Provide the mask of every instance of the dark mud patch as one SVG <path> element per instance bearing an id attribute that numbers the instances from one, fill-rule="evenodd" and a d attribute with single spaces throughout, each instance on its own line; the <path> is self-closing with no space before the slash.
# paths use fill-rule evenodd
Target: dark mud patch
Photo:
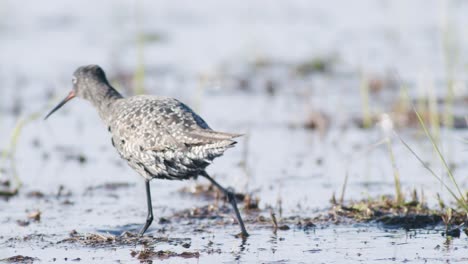
<path id="1" fill-rule="evenodd" d="M 64 186 L 63 185 L 59 185 L 57 191 L 53 192 L 54 191 L 45 193 L 39 190 L 31 190 L 27 192 L 24 194 L 27 199 L 38 200 L 43 200 L 48 202 L 53 201 L 62 201 L 62 204 L 66 205 L 73 204 L 70 200 L 70 199 L 73 195 L 72 191 Z"/>
<path id="2" fill-rule="evenodd" d="M 6 199 L 7 199 L 14 196 L 18 194 L 18 189 L 1 189 L 0 192 L 0 197 L 2 197 Z"/>
<path id="3" fill-rule="evenodd" d="M 418 229 L 432 227 L 444 223 L 448 231 L 452 225 L 463 226 L 468 222 L 468 217 L 462 210 L 446 209 L 435 210 L 427 207 L 424 202 L 415 199 L 408 202 L 398 203 L 389 196 L 383 196 L 379 199 L 373 200 L 364 200 L 350 203 L 346 205 L 340 204 L 335 204 L 328 214 L 328 220 L 339 223 L 350 219 L 357 222 L 374 222 L 382 225 L 387 228 Z M 326 216 L 321 220 L 327 220 Z"/>
<path id="4" fill-rule="evenodd" d="M 174 246 L 180 246 L 185 248 L 192 243 L 190 238 L 179 238 L 159 237 L 155 237 L 150 235 L 146 235 L 141 237 L 136 233 L 126 232 L 120 235 L 116 235 L 95 233 L 79 233 L 74 230 L 70 233 L 69 237 L 57 242 L 57 244 L 72 244 L 96 248 L 120 247 L 125 246 L 147 245 L 164 244 Z"/>
<path id="5" fill-rule="evenodd" d="M 8 257 L 10 258 L 1 259 L 0 262 L 5 263 L 21 263 L 25 264 L 34 263 L 35 261 L 39 261 L 39 259 L 34 257 L 25 256 L 21 255 L 15 255 L 17 256 Z"/>
<path id="6" fill-rule="evenodd" d="M 175 257 L 183 258 L 188 259 L 193 258 L 197 258 L 197 260 L 200 256 L 200 253 L 196 251 L 192 252 L 185 251 L 180 253 L 177 253 L 173 251 L 165 250 L 154 250 L 154 248 L 146 248 L 140 251 L 131 251 L 131 256 L 136 258 L 136 259 L 140 260 L 141 263 L 152 263 L 151 259 L 152 260 L 158 259 L 159 260 L 164 260 Z"/>
<path id="7" fill-rule="evenodd" d="M 3 243 L 2 242 L 1 246 L 8 247 L 14 247 L 15 245 L 16 244 L 21 242 L 42 241 L 47 241 L 50 237 L 49 235 L 41 234 L 31 234 L 24 236 L 12 237 L 8 239 Z"/>
<path id="8" fill-rule="evenodd" d="M 425 228 L 439 224 L 442 220 L 442 216 L 435 214 L 427 214 L 429 215 L 421 214 L 409 214 L 407 215 L 386 215 L 376 219 L 377 222 L 382 224 L 387 227 L 391 227 L 409 229 L 416 229 Z"/>
<path id="9" fill-rule="evenodd" d="M 14 196 L 18 194 L 19 190 L 19 187 L 15 188 L 13 188 L 10 180 L 0 180 L 0 197 L 7 199 Z M 1 176 L 1 171 L 0 174 Z"/>
<path id="10" fill-rule="evenodd" d="M 81 165 L 85 165 L 88 161 L 88 158 L 82 153 L 75 149 L 69 147 L 63 146 L 57 146 L 56 149 L 57 152 L 62 154 L 61 155 L 61 156 L 65 162 L 73 161 L 77 162 Z"/>
<path id="11" fill-rule="evenodd" d="M 91 193 L 95 191 L 116 191 L 118 190 L 131 188 L 135 187 L 135 184 L 131 183 L 123 182 L 110 182 L 95 186 L 90 186 L 85 189 L 85 195 Z"/>
<path id="12" fill-rule="evenodd" d="M 210 233 L 212 228 L 222 229 L 228 226 L 234 226 L 238 225 L 234 211 L 229 204 L 219 206 L 217 205 L 208 205 L 189 209 L 185 209 L 174 213 L 165 223 L 184 223 L 184 226 L 190 226 L 194 233 L 201 233 L 206 232 Z M 322 221 L 321 215 L 313 218 L 311 217 L 289 216 L 285 217 L 278 217 L 269 209 L 259 210 L 242 210 L 243 221 L 247 224 L 247 229 L 252 230 L 270 230 L 274 233 L 278 232 L 285 232 L 290 230 L 301 231 L 309 231 L 316 228 L 316 223 L 327 223 L 327 221 Z M 243 238 L 239 233 L 233 236 L 239 238 Z"/>

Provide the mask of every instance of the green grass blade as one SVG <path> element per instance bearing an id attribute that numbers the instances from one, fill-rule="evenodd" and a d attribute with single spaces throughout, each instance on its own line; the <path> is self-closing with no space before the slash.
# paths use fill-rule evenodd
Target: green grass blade
<path id="1" fill-rule="evenodd" d="M 428 130 L 423 120 L 418 112 L 413 108 L 414 111 L 417 116 L 420 123 L 426 135 L 430 140 L 433 147 L 436 151 L 439 158 L 443 164 L 449 177 L 456 188 L 461 200 L 462 200 L 463 204 L 466 205 L 466 201 L 463 194 L 460 189 L 458 184 L 452 172 L 445 159 L 435 141 L 431 134 Z"/>

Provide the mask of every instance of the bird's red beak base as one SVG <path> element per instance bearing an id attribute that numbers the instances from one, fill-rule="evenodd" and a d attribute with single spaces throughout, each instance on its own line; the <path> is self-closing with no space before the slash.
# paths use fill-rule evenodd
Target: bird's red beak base
<path id="1" fill-rule="evenodd" d="M 44 119 L 46 119 L 56 111 L 59 109 L 69 101 L 75 97 L 76 97 L 75 91 L 73 89 L 67 96 L 67 97 L 62 100 L 57 106 L 50 111 Z"/>

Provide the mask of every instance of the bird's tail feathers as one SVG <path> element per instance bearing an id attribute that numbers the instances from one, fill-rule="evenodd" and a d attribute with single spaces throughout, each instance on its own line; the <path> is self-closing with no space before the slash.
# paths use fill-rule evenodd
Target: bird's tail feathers
<path id="1" fill-rule="evenodd" d="M 192 133 L 194 134 L 194 135 L 208 139 L 215 140 L 229 140 L 239 137 L 244 135 L 242 134 L 237 134 L 233 133 L 221 132 L 210 130 L 200 130 Z"/>

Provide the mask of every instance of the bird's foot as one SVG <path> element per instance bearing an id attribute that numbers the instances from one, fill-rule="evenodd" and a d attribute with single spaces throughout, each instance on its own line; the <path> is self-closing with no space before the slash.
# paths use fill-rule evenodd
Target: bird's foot
<path id="1" fill-rule="evenodd" d="M 240 238 L 244 240 L 247 239 L 250 235 L 246 232 L 241 232 L 235 235 L 236 238 Z"/>
<path id="2" fill-rule="evenodd" d="M 139 237 L 143 237 L 144 234 L 147 230 L 153 221 L 153 217 L 151 214 L 147 219 L 145 224 L 141 229 L 139 232 Z"/>

